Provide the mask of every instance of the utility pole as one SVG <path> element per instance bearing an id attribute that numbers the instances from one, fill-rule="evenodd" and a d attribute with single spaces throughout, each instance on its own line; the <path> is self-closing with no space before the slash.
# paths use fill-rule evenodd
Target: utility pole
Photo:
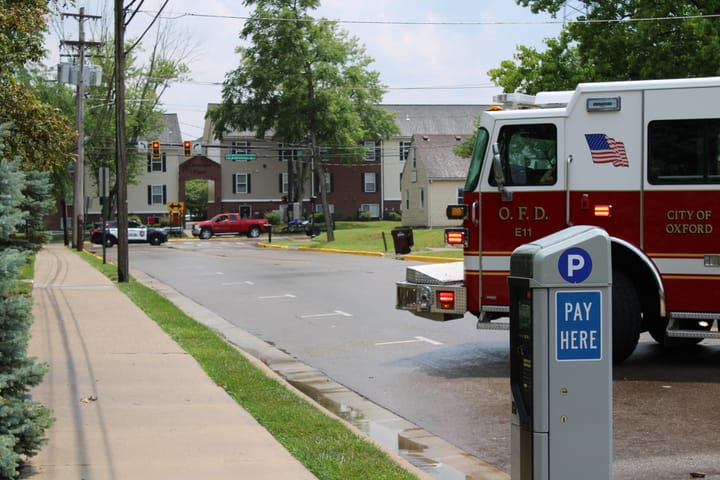
<path id="1" fill-rule="evenodd" d="M 125 49 L 124 43 L 125 23 L 125 12 L 123 0 L 115 0 L 115 81 L 116 101 L 115 105 L 116 115 L 116 171 L 118 243 L 117 262 L 118 282 L 128 282 L 130 278 L 129 268 L 128 234 L 127 163 L 125 112 Z"/>
<path id="2" fill-rule="evenodd" d="M 85 85 L 85 49 L 89 47 L 96 47 L 102 45 L 97 42 L 86 42 L 84 32 L 84 21 L 88 18 L 100 20 L 100 16 L 85 15 L 84 7 L 80 7 L 78 14 L 64 13 L 63 16 L 76 17 L 79 23 L 78 42 L 62 41 L 65 45 L 77 47 L 79 54 L 79 69 L 76 96 L 76 126 L 78 131 L 77 146 L 77 157 L 74 171 L 73 228 L 73 245 L 78 251 L 82 251 L 84 247 L 84 201 L 85 197 L 84 190 L 84 107 Z"/>

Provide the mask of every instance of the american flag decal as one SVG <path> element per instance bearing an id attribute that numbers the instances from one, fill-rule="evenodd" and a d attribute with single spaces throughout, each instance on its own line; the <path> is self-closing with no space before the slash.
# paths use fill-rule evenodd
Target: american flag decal
<path id="1" fill-rule="evenodd" d="M 616 167 L 629 167 L 629 163 L 623 142 L 618 141 L 604 134 L 585 134 L 586 140 L 594 163 L 611 163 Z"/>

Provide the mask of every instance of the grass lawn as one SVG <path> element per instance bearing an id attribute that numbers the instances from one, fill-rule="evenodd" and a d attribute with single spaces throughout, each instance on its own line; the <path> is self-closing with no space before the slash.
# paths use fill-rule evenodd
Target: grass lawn
<path id="1" fill-rule="evenodd" d="M 400 221 L 368 221 L 336 222 L 336 227 L 334 231 L 335 242 L 328 242 L 326 233 L 322 232 L 318 237 L 309 240 L 303 232 L 291 235 L 283 234 L 279 237 L 273 237 L 273 244 L 293 246 L 298 245 L 309 248 L 325 248 L 382 253 L 394 253 L 392 230 L 402 225 Z M 446 248 L 444 240 L 444 228 L 416 228 L 412 230 L 413 239 L 412 254 L 454 258 L 462 258 L 462 249 Z"/>

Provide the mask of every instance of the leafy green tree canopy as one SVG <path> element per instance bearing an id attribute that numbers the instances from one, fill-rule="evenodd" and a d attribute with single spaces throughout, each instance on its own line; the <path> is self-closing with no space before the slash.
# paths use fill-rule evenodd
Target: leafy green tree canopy
<path id="1" fill-rule="evenodd" d="M 236 48 L 241 57 L 239 68 L 227 74 L 224 84 L 222 104 L 209 113 L 217 137 L 221 138 L 229 129 L 254 130 L 260 139 L 269 132 L 287 142 L 300 142 L 315 133 L 317 142 L 330 146 L 353 146 L 366 139 L 386 138 L 397 131 L 392 115 L 377 106 L 386 90 L 379 80 L 379 73 L 368 69 L 372 60 L 354 38 L 326 19 L 315 20 L 307 11 L 318 7 L 319 0 L 245 0 L 245 6 L 255 5 L 256 9 L 241 33 L 241 39 L 250 41 L 250 46 Z"/>
<path id="2" fill-rule="evenodd" d="M 51 106 L 39 100 L 28 86 L 17 80 L 17 73 L 28 63 L 40 60 L 44 56 L 43 41 L 43 33 L 47 26 L 45 18 L 50 11 L 50 5 L 56 3 L 45 0 L 0 0 L 0 59 L 0 123 L 12 122 L 13 134 L 6 139 L 7 158 L 19 158 L 25 168 L 33 168 L 47 170 L 65 164 L 70 161 L 69 147 L 75 138 L 73 129 L 64 115 Z"/>
<path id="3" fill-rule="evenodd" d="M 666 0 L 655 2 L 644 0 L 608 1 L 581 0 L 576 2 L 585 13 L 566 25 L 558 38 L 545 40 L 546 49 L 542 51 L 520 45 L 513 60 L 504 60 L 499 67 L 488 72 L 492 80 L 507 92 L 520 91 L 533 94 L 543 90 L 573 89 L 581 82 L 697 77 L 718 75 L 720 71 L 720 18 L 715 16 L 720 10 L 720 0 L 710 0 L 702 2 L 688 2 L 680 0 Z M 542 11 L 556 15 L 566 2 L 562 0 L 516 0 L 519 5 L 529 7 L 535 14 Z"/>
<path id="4" fill-rule="evenodd" d="M 377 72 L 368 68 L 372 61 L 358 41 L 331 21 L 313 18 L 308 12 L 319 6 L 319 0 L 245 0 L 245 6 L 256 6 L 240 35 L 249 45 L 236 48 L 241 57 L 239 67 L 227 74 L 224 82 L 222 103 L 207 114 L 214 124 L 214 135 L 221 139 L 229 130 L 254 131 L 257 138 L 263 138 L 269 133 L 277 140 L 291 144 L 307 143 L 314 158 L 319 158 L 319 146 L 323 145 L 331 155 L 342 152 L 344 160 L 361 159 L 365 152 L 360 142 L 385 138 L 400 131 L 392 114 L 378 106 L 385 91 Z M 306 162 L 295 162 L 293 201 L 302 199 L 302 188 L 310 172 Z M 325 218 L 330 218 L 324 182 L 319 182 Z M 315 162 L 319 177 L 324 178 L 322 162 Z M 329 242 L 334 239 L 331 227 L 327 234 Z"/>

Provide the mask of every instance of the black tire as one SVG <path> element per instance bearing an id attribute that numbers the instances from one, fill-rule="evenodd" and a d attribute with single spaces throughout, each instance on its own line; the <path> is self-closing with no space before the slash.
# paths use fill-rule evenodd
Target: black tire
<path id="1" fill-rule="evenodd" d="M 208 228 L 203 228 L 200 233 L 199 238 L 204 240 L 209 239 L 212 235 L 212 233 L 210 229 Z"/>
<path id="2" fill-rule="evenodd" d="M 661 318 L 656 318 L 649 326 L 648 331 L 652 338 L 660 345 L 664 345 L 666 338 L 665 334 L 668 322 L 668 320 Z"/>
<path id="3" fill-rule="evenodd" d="M 625 274 L 618 270 L 613 270 L 612 307 L 612 319 L 613 337 L 612 341 L 613 363 L 618 364 L 622 362 L 630 356 L 638 344 L 642 323 L 639 297 L 633 284 Z"/>
<path id="4" fill-rule="evenodd" d="M 162 241 L 161 235 L 151 235 L 149 239 L 149 243 L 154 246 L 156 246 L 161 245 Z"/>
<path id="5" fill-rule="evenodd" d="M 111 248 L 116 244 L 116 240 L 113 236 L 109 235 L 106 234 L 105 239 L 105 247 L 107 248 Z"/>
<path id="6" fill-rule="evenodd" d="M 256 238 L 260 236 L 260 230 L 258 226 L 252 226 L 248 231 L 247 236 L 250 238 Z"/>

